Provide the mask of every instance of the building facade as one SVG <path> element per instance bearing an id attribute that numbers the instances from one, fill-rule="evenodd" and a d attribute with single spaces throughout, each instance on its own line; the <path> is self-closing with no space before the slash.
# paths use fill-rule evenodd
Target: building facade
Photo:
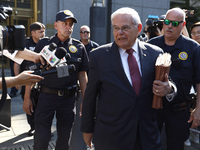
<path id="1" fill-rule="evenodd" d="M 184 9 L 194 9 L 196 17 L 186 19 L 188 28 L 189 29 L 190 25 L 199 20 L 200 8 L 198 0 L 122 0 L 61 0 L 4 0 L 0 0 L 0 5 L 8 5 L 13 8 L 13 12 L 11 16 L 5 22 L 1 22 L 0 25 L 17 25 L 21 24 L 25 26 L 26 32 L 25 30 L 26 36 L 30 36 L 30 32 L 29 27 L 32 22 L 37 21 L 42 22 L 46 27 L 46 36 L 51 36 L 55 34 L 56 30 L 54 29 L 54 25 L 56 14 L 58 11 L 67 9 L 71 11 L 77 19 L 78 23 L 74 25 L 74 30 L 72 36 L 73 38 L 80 39 L 79 30 L 82 25 L 86 25 L 90 26 L 91 30 L 91 39 L 95 41 L 101 45 L 107 43 L 111 42 L 115 39 L 113 39 L 110 17 L 112 13 L 119 8 L 124 7 L 130 7 L 135 9 L 140 15 L 143 26 L 145 26 L 145 21 L 148 17 L 148 15 L 153 15 L 160 16 L 166 13 L 167 10 L 171 7 L 180 7 Z"/>
<path id="2" fill-rule="evenodd" d="M 169 9 L 170 5 L 170 0 L 122 0 L 124 1 L 118 0 L 62 0 L 43 0 L 38 2 L 38 20 L 44 23 L 47 27 L 46 34 L 48 36 L 55 34 L 54 26 L 55 16 L 57 11 L 68 9 L 73 12 L 74 16 L 77 18 L 78 22 L 74 27 L 74 31 L 72 37 L 78 39 L 80 38 L 79 34 L 79 30 L 82 25 L 86 25 L 90 26 L 91 30 L 91 39 L 95 41 L 101 45 L 113 41 L 111 24 L 110 21 L 110 16 L 112 12 L 121 7 L 129 7 L 133 8 L 138 11 L 142 21 L 143 25 L 145 25 L 145 21 L 148 17 L 148 15 L 157 15 L 159 16 L 165 13 Z"/>

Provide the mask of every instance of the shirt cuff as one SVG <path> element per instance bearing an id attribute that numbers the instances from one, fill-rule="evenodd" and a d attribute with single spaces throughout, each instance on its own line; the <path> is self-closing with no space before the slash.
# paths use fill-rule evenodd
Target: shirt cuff
<path id="1" fill-rule="evenodd" d="M 7 50 L 3 50 L 3 55 L 7 57 L 17 63 L 20 64 L 22 63 L 24 59 L 15 57 L 18 52 L 17 50 L 12 53 L 12 54 Z"/>
<path id="2" fill-rule="evenodd" d="M 166 99 L 170 102 L 172 101 L 177 92 L 177 88 L 176 88 L 175 84 L 170 82 L 170 84 L 172 87 L 172 92 L 166 95 Z"/>

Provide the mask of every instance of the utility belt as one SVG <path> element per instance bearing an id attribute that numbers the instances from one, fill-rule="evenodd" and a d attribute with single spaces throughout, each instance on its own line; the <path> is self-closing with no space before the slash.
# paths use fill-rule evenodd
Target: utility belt
<path id="1" fill-rule="evenodd" d="M 165 103 L 164 108 L 165 109 L 171 110 L 175 112 L 181 111 L 185 111 L 188 110 L 189 107 L 187 102 L 180 102 L 182 103 L 173 104 L 169 103 Z"/>
<path id="2" fill-rule="evenodd" d="M 77 87 L 77 85 L 71 85 L 73 86 L 69 86 L 63 89 L 55 89 L 42 86 L 41 88 L 41 92 L 49 94 L 51 94 L 59 96 L 63 96 L 70 97 L 74 95 L 75 95 Z"/>

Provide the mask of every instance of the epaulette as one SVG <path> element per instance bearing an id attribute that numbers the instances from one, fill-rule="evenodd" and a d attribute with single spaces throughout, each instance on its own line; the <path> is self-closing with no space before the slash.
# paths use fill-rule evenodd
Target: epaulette
<path id="1" fill-rule="evenodd" d="M 26 41 L 31 39 L 29 38 L 31 37 L 26 37 L 25 39 Z"/>
<path id="2" fill-rule="evenodd" d="M 72 38 L 72 40 L 78 43 L 82 43 L 80 41 L 74 38 Z"/>
<path id="3" fill-rule="evenodd" d="M 45 41 L 51 40 L 50 39 L 49 37 L 44 37 L 40 40 Z"/>

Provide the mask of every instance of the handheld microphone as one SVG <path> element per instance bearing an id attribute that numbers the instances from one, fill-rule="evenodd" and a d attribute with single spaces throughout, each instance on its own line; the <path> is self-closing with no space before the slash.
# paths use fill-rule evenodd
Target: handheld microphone
<path id="1" fill-rule="evenodd" d="M 65 48 L 61 47 L 59 48 L 54 52 L 56 54 L 52 54 L 50 55 L 55 55 L 55 58 L 56 56 L 59 60 L 60 59 L 55 65 L 59 63 L 63 63 L 66 62 L 66 58 L 65 60 L 62 58 L 66 57 L 70 57 L 71 59 L 71 57 L 69 53 L 65 53 L 67 52 Z M 43 64 L 39 63 L 35 63 L 37 64 L 33 64 L 26 67 L 26 70 L 35 70 L 42 69 L 39 67 Z M 48 66 L 49 68 L 49 65 L 47 65 L 40 71 L 44 71 Z"/>
<path id="2" fill-rule="evenodd" d="M 46 71 L 38 70 L 33 72 L 33 74 L 43 76 L 50 74 L 57 73 L 58 78 L 60 78 L 64 77 L 69 76 L 70 71 L 71 72 L 74 72 L 76 69 L 74 65 L 68 65 L 65 63 L 63 64 L 61 64 L 57 66 L 56 67 L 55 69 Z"/>
<path id="3" fill-rule="evenodd" d="M 57 47 L 58 46 L 54 43 L 51 43 L 49 46 L 49 50 L 52 51 L 56 49 Z"/>
<path id="4" fill-rule="evenodd" d="M 60 61 L 61 64 L 66 62 L 71 59 L 71 55 L 68 53 L 64 56 L 66 57 L 63 57 Z"/>
<path id="5" fill-rule="evenodd" d="M 56 47 L 57 47 L 55 43 L 51 43 L 51 44 L 46 46 L 42 49 L 40 53 L 47 62 L 52 66 L 56 65 L 53 63 L 59 61 L 59 59 L 54 55 L 52 51 L 56 49 Z"/>
<path id="6" fill-rule="evenodd" d="M 50 65 L 53 67 L 59 63 L 60 62 L 60 58 L 61 60 L 67 53 L 66 49 L 62 47 L 60 47 L 54 52 L 50 52 L 48 49 L 46 52 L 46 49 L 41 50 L 46 53 L 42 53 L 44 54 L 46 55 L 44 56 L 48 56 L 44 58 L 48 58 L 45 60 L 50 63 L 49 64 L 45 66 L 42 70 L 37 70 L 32 73 L 34 74 L 43 75 L 44 70 Z M 51 69 L 50 72 L 48 74 L 50 73 L 55 73 L 55 71 L 53 72 L 51 72 Z"/>
<path id="7" fill-rule="evenodd" d="M 49 46 L 45 46 L 40 53 L 41 53 L 41 54 L 44 58 L 52 67 L 59 63 L 60 62 L 60 58 L 61 60 L 67 53 L 66 49 L 62 47 L 59 47 L 56 51 L 52 52 L 49 50 Z"/>
<path id="8" fill-rule="evenodd" d="M 71 57 L 69 53 L 67 53 L 66 49 L 64 47 L 60 47 L 55 51 L 55 55 L 59 60 L 63 58 L 67 55 L 68 57 Z M 68 55 L 67 54 L 68 54 Z M 69 55 L 69 56 L 68 55 Z"/>

